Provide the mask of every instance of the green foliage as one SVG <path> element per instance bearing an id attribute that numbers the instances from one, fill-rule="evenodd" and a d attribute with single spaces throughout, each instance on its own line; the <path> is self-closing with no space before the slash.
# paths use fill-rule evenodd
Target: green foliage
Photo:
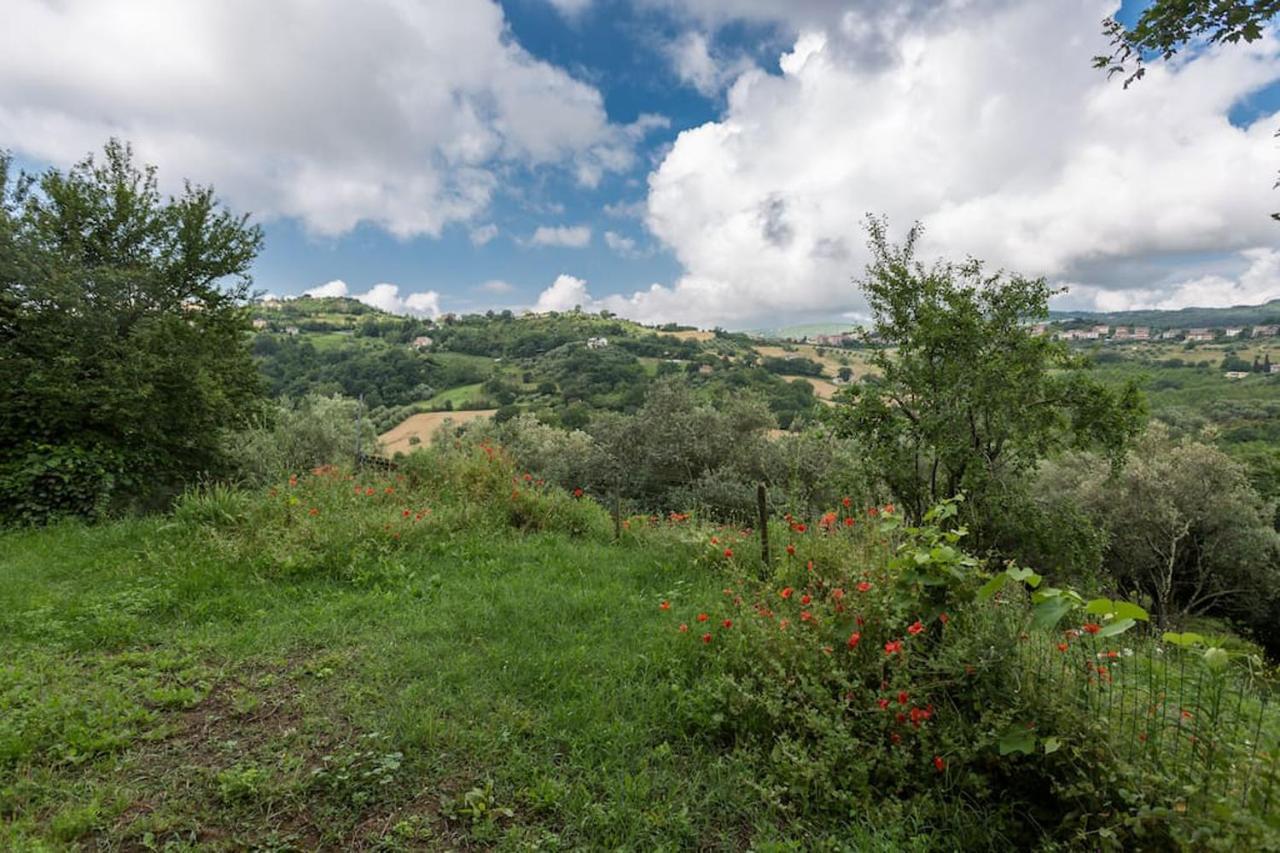
<path id="1" fill-rule="evenodd" d="M 1104 563 L 1116 590 L 1137 590 L 1151 602 L 1160 626 L 1174 626 L 1190 615 L 1208 612 L 1233 618 L 1264 631 L 1275 611 L 1275 591 L 1280 583 L 1280 539 L 1272 525 L 1274 510 L 1254 492 L 1242 467 L 1221 451 L 1200 442 L 1172 439 L 1163 428 L 1153 427 L 1140 439 L 1123 469 L 1115 472 L 1105 460 L 1087 455 L 1074 455 L 1046 469 L 1042 486 L 1044 492 L 1069 498 L 1089 514 L 1108 537 Z"/>
<path id="2" fill-rule="evenodd" d="M 261 485 L 287 478 L 290 474 L 310 470 L 318 466 L 354 462 L 357 439 L 362 453 L 372 455 L 377 453 L 377 432 L 368 417 L 361 417 L 360 404 L 349 398 L 308 395 L 298 400 L 282 399 L 264 412 L 257 424 L 231 437 L 228 452 L 236 476 L 253 485 Z"/>
<path id="3" fill-rule="evenodd" d="M 156 506 L 198 475 L 225 470 L 223 433 L 244 423 L 254 409 L 260 385 L 246 346 L 248 271 L 262 243 L 260 230 L 221 208 L 210 189 L 188 185 L 179 197 L 161 198 L 153 169 L 135 167 L 129 148 L 112 140 L 100 161 L 90 157 L 64 173 L 52 168 L 35 179 L 11 176 L 8 158 L 0 158 L 0 410 L 0 522 L 39 522 L 65 513 L 93 517 L 118 505 Z"/>
<path id="4" fill-rule="evenodd" d="M 965 492 L 970 522 L 982 546 L 992 540 L 980 526 L 1003 482 L 1017 482 L 1053 451 L 1075 446 L 1099 446 L 1118 459 L 1141 423 L 1144 406 L 1133 382 L 1116 390 L 1089 379 L 1084 361 L 1071 355 L 1063 344 L 1032 333 L 1026 322 L 1046 316 L 1051 290 L 1044 281 L 985 274 L 980 262 L 923 264 L 914 258 L 920 227 L 914 227 L 901 247 L 888 244 L 885 222 L 872 218 L 868 224 L 873 260 L 861 285 L 875 317 L 875 334 L 887 345 L 872 357 L 882 376 L 849 389 L 849 402 L 832 412 L 832 421 L 842 434 L 858 437 L 909 517 L 919 520 L 930 506 Z"/>

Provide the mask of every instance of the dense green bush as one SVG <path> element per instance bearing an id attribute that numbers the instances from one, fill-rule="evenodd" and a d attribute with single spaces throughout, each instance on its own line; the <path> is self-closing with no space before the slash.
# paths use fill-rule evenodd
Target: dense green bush
<path id="1" fill-rule="evenodd" d="M 322 465 L 354 462 L 358 434 L 362 453 L 373 454 L 377 451 L 377 429 L 369 418 L 358 418 L 360 404 L 349 398 L 308 395 L 298 400 L 283 399 L 264 411 L 259 422 L 249 429 L 230 435 L 228 441 L 236 475 L 249 484 L 264 485 Z"/>

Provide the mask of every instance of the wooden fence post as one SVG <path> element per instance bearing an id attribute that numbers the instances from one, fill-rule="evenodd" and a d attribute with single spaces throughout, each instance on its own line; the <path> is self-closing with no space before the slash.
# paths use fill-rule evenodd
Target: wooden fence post
<path id="1" fill-rule="evenodd" d="M 766 491 L 765 483 L 758 483 L 757 490 L 758 520 L 760 535 L 762 560 L 765 566 L 770 566 L 770 552 L 768 538 L 768 521 Z"/>

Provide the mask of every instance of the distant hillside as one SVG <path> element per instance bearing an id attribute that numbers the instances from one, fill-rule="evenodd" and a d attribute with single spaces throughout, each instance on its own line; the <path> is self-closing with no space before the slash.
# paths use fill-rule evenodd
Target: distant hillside
<path id="1" fill-rule="evenodd" d="M 1158 310 L 1154 309 L 1111 312 L 1069 311 L 1050 311 L 1050 320 L 1064 322 L 1075 319 L 1121 326 L 1140 325 L 1161 329 L 1195 327 L 1247 326 L 1280 323 L 1280 298 L 1261 305 L 1251 306 L 1246 305 L 1221 308 L 1204 308 L 1194 307 L 1175 310 Z"/>

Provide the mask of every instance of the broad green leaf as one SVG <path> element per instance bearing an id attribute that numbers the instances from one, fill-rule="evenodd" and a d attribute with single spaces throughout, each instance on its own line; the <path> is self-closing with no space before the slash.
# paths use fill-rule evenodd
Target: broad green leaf
<path id="1" fill-rule="evenodd" d="M 1017 567 L 1011 567 L 1006 569 L 1006 573 L 1014 580 L 1024 582 L 1029 586 L 1033 588 L 1039 587 L 1042 577 L 1029 568 Z"/>
<path id="2" fill-rule="evenodd" d="M 1201 634 L 1190 632 L 1183 633 L 1165 632 L 1162 637 L 1163 641 L 1178 646 L 1185 647 L 1204 643 L 1204 638 Z"/>
<path id="3" fill-rule="evenodd" d="M 1061 598 L 1051 598 L 1037 605 L 1033 609 L 1032 627 L 1045 630 L 1052 629 L 1069 612 L 1073 609 L 1073 604 L 1068 600 Z"/>
<path id="4" fill-rule="evenodd" d="M 1061 743 L 1059 739 L 1055 737 L 1049 737 L 1043 740 L 1043 748 L 1046 755 L 1051 754 L 1057 751 L 1061 748 Z"/>
<path id="5" fill-rule="evenodd" d="M 1226 649 L 1219 647 L 1213 647 L 1206 650 L 1203 657 L 1206 664 L 1211 670 L 1217 671 L 1225 668 L 1229 661 L 1229 654 Z"/>
<path id="6" fill-rule="evenodd" d="M 994 576 L 989 580 L 978 590 L 977 595 L 978 600 L 983 601 L 988 600 L 995 596 L 1005 585 L 1009 581 L 1009 576 L 1003 572 Z"/>
<path id="7" fill-rule="evenodd" d="M 1012 753 L 1027 754 L 1034 752 L 1036 743 L 1036 735 L 1024 725 L 1015 723 L 1006 729 L 1000 736 L 998 742 L 998 747 L 1000 755 L 1007 755 Z"/>
<path id="8" fill-rule="evenodd" d="M 1136 623 L 1135 619 L 1129 618 L 1115 620 L 1104 626 L 1094 636 L 1098 639 L 1114 636 L 1123 633 L 1133 627 Z"/>
<path id="9" fill-rule="evenodd" d="M 1146 610 L 1139 606 L 1126 601 L 1097 598 L 1089 601 L 1085 608 L 1087 613 L 1105 616 L 1109 615 L 1118 619 L 1123 618 L 1129 618 L 1138 621 L 1149 621 L 1149 616 Z"/>

